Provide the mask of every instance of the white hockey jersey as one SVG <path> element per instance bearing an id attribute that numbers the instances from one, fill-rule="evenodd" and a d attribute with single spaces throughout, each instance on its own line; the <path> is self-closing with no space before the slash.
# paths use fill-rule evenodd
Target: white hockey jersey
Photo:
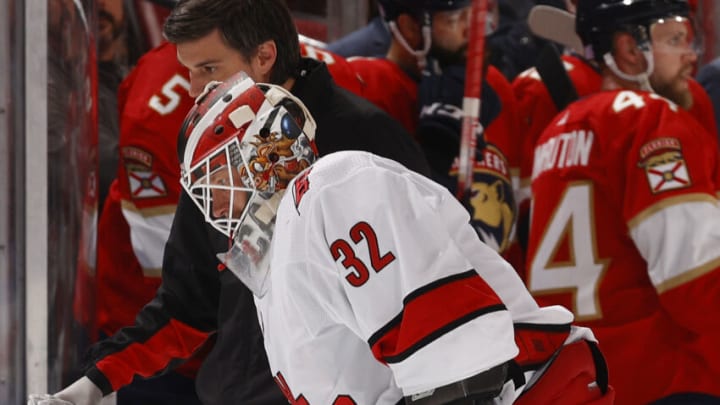
<path id="1" fill-rule="evenodd" d="M 395 163 L 368 153 L 351 151 L 327 155 L 294 179 L 279 206 L 271 249 L 270 271 L 262 291 L 254 291 L 272 374 L 292 404 L 397 404 L 404 396 L 416 394 L 473 376 L 519 356 L 512 323 L 569 326 L 573 315 L 559 307 L 539 309 L 510 265 L 480 241 L 469 224 L 468 213 L 445 188 Z M 568 336 L 564 331 L 560 343 Z"/>

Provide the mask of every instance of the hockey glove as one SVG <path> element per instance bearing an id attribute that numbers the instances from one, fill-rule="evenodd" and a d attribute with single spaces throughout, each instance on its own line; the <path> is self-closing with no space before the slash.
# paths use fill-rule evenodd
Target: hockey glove
<path id="1" fill-rule="evenodd" d="M 418 91 L 420 114 L 417 131 L 417 135 L 434 173 L 443 176 L 447 176 L 454 160 L 459 154 L 463 115 L 462 104 L 464 91 L 465 71 L 465 65 L 451 65 L 441 70 L 436 67 L 428 69 L 424 72 Z M 493 90 L 483 81 L 480 123 L 485 129 L 499 113 L 501 107 L 499 99 Z M 485 145 L 484 139 L 477 139 L 477 152 L 483 151 Z M 477 153 L 476 160 L 482 160 L 482 153 Z M 429 66 L 436 65 L 430 62 Z"/>

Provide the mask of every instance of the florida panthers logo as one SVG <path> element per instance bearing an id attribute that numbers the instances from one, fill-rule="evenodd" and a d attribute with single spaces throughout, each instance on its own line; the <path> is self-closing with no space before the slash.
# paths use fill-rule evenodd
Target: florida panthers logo
<path id="1" fill-rule="evenodd" d="M 643 145 L 640 150 L 641 161 L 637 165 L 645 170 L 649 186 L 652 193 L 655 194 L 666 191 L 690 187 L 692 183 L 682 151 L 682 149 L 679 139 L 667 137 L 653 140 Z"/>
<path id="2" fill-rule="evenodd" d="M 483 159 L 475 164 L 468 207 L 472 218 L 471 222 L 476 231 L 484 242 L 502 254 L 509 246 L 514 236 L 514 229 L 517 213 L 517 209 L 510 177 L 509 167 L 507 159 L 498 148 L 489 143 L 483 151 Z M 457 176 L 457 169 L 455 165 L 450 175 Z"/>

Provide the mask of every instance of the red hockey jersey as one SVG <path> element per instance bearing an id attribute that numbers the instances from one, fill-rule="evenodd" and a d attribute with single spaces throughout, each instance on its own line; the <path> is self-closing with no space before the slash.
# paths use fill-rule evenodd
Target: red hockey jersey
<path id="1" fill-rule="evenodd" d="M 301 41 L 300 44 L 301 56 L 317 60 L 325 63 L 333 79 L 337 85 L 359 96 L 363 97 L 363 87 L 362 83 L 354 69 L 345 58 L 341 56 L 324 49 L 320 49 Z"/>
<path id="2" fill-rule="evenodd" d="M 545 85 L 536 69 L 532 68 L 520 74 L 512 83 L 513 88 L 518 101 L 521 123 L 524 127 L 522 145 L 521 173 L 522 195 L 520 203 L 530 198 L 530 177 L 533 163 L 532 159 L 534 147 L 541 133 L 558 112 Z M 566 71 L 579 97 L 583 97 L 601 90 L 601 76 L 593 67 L 581 58 L 573 55 L 563 55 L 562 60 Z M 689 111 L 702 125 L 712 133 L 717 133 L 712 103 L 706 92 L 697 81 L 689 79 L 689 88 L 693 96 L 694 102 Z"/>
<path id="3" fill-rule="evenodd" d="M 321 61 L 325 63 L 334 81 L 341 87 L 371 102 L 392 117 L 399 121 L 410 134 L 414 135 L 418 118 L 417 91 L 417 82 L 401 69 L 397 64 L 382 58 L 355 58 L 346 59 L 325 49 L 320 49 L 301 42 L 301 55 Z"/>
<path id="4" fill-rule="evenodd" d="M 607 358 L 611 383 L 617 391 L 617 404 L 644 404 L 673 393 L 694 391 L 720 395 L 720 348 L 720 223 L 718 150 L 716 138 L 687 112 L 668 100 L 653 93 L 619 90 L 601 92 L 574 103 L 557 115 L 540 137 L 534 150 L 532 181 L 533 204 L 529 240 L 527 286 L 541 305 L 560 304 L 572 310 L 580 323 L 593 329 Z"/>
<path id="5" fill-rule="evenodd" d="M 415 135 L 419 113 L 418 100 L 418 82 L 400 68 L 398 64 L 387 59 L 381 58 L 354 57 L 347 60 L 357 74 L 362 84 L 362 92 L 361 96 L 367 99 L 401 123 L 410 134 Z"/>
<path id="6" fill-rule="evenodd" d="M 523 72 L 515 78 L 512 84 L 518 103 L 519 116 L 522 129 L 521 152 L 522 157 L 520 170 L 521 192 L 519 201 L 521 205 L 530 198 L 530 177 L 533 163 L 532 158 L 536 141 L 549 122 L 554 118 L 558 111 L 549 93 L 538 72 L 534 67 Z M 562 55 L 562 62 L 579 98 L 599 91 L 601 87 L 601 77 L 597 71 L 585 61 L 578 57 L 570 55 Z"/>

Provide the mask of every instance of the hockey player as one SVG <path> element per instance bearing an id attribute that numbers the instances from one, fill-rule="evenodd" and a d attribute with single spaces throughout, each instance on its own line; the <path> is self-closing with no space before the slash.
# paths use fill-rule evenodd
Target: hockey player
<path id="1" fill-rule="evenodd" d="M 219 263 L 216 254 L 228 250 L 227 238 L 210 228 L 186 196 L 182 194 L 178 203 L 162 261 L 162 283 L 154 299 L 138 313 L 134 326 L 122 330 L 96 346 L 91 354 L 91 365 L 85 376 L 58 395 L 77 404 L 94 404 L 104 395 L 117 390 L 139 376 L 151 376 L 175 367 L 179 361 L 186 359 L 212 336 L 216 340 L 213 349 L 206 358 L 196 378 L 197 393 L 204 404 L 276 404 L 285 402 L 269 371 L 252 296 L 245 286 Z M 303 99 L 317 122 L 316 142 L 320 155 L 342 150 L 365 150 L 393 159 L 418 172 L 428 173 L 427 164 L 418 147 L 396 122 L 369 103 L 337 87 L 332 81 L 324 65 L 316 61 L 299 57 L 298 37 L 289 11 L 282 0 L 181 0 L 166 21 L 165 35 L 172 42 L 177 42 L 178 54 L 189 70 L 190 92 L 197 97 L 196 85 L 201 89 L 208 80 L 223 80 L 242 69 L 258 81 L 279 83 Z"/>
<path id="2" fill-rule="evenodd" d="M 601 68 L 603 91 L 585 97 L 558 114 L 544 131 L 535 145 L 532 178 L 533 202 L 526 283 L 540 304 L 561 304 L 572 310 L 582 325 L 591 326 L 602 343 L 619 404 L 716 404 L 720 399 L 720 351 L 717 344 L 720 338 L 720 211 L 718 203 L 720 180 L 718 148 L 715 136 L 683 109 L 689 97 L 688 82 L 696 56 L 692 47 L 693 33 L 686 0 L 582 0 L 578 3 L 576 31 Z M 662 80 L 667 98 L 651 91 Z"/>
<path id="3" fill-rule="evenodd" d="M 386 97 L 375 104 L 393 104 L 399 116 L 414 114 L 410 120 L 433 171 L 433 179 L 454 191 L 457 187 L 457 165 L 453 166 L 459 151 L 462 113 L 461 107 L 465 76 L 466 51 L 469 38 L 471 1 L 427 0 L 420 1 L 402 0 L 381 0 L 380 6 L 394 36 L 386 59 L 369 58 L 351 59 L 351 63 L 368 87 L 403 95 L 400 97 Z M 514 194 L 517 180 L 519 161 L 519 150 L 514 138 L 519 136 L 516 102 L 509 83 L 497 69 L 487 65 L 483 84 L 481 118 L 484 129 L 484 148 L 479 148 L 472 186 L 474 198 L 466 204 L 471 212 L 473 224 L 484 241 L 519 266 L 521 262 L 515 239 L 516 204 Z M 486 23 L 488 35 L 494 29 L 498 16 L 494 1 L 491 5 Z M 426 68 L 420 80 L 422 67 Z M 398 104 L 397 99 L 406 101 Z"/>
<path id="4" fill-rule="evenodd" d="M 408 404 L 510 404 L 523 393 L 525 376 L 542 388 L 541 377 L 536 383 L 532 374 L 554 355 L 558 365 L 569 357 L 580 364 L 559 367 L 560 375 L 542 396 L 527 400 L 532 404 L 557 403 L 559 393 L 565 402 L 576 404 L 613 399 L 596 368 L 589 329 L 569 327 L 573 317 L 561 307 L 538 308 L 511 266 L 480 241 L 468 223 L 468 213 L 445 188 L 391 161 L 365 152 L 337 152 L 315 162 L 314 135 L 316 124 L 302 102 L 281 87 L 256 83 L 239 74 L 207 93 L 185 120 L 182 184 L 207 222 L 230 240 L 230 250 L 217 256 L 253 293 L 259 313 L 272 374 L 291 404 L 395 404 L 404 398 Z M 562 345 L 576 353 L 566 358 Z"/>
<path id="5" fill-rule="evenodd" d="M 512 83 L 513 89 L 518 101 L 518 110 L 520 114 L 521 132 L 520 168 L 519 211 L 518 232 L 525 235 L 527 231 L 531 195 L 530 188 L 534 147 L 541 133 L 564 105 L 560 106 L 556 105 L 549 91 L 549 85 L 560 100 L 568 96 L 568 91 L 574 92 L 578 97 L 583 97 L 602 90 L 602 80 L 598 65 L 591 59 L 578 54 L 569 48 L 561 57 L 562 65 L 573 88 L 568 89 L 556 75 L 563 73 L 551 72 L 551 81 L 546 83 L 540 75 L 537 68 L 531 68 L 521 73 Z M 704 126 L 711 132 L 716 132 L 711 100 L 699 83 L 691 78 L 687 81 L 690 92 L 690 102 L 684 107 Z M 650 76 L 650 82 L 657 93 L 667 97 L 663 83 L 667 78 L 662 77 L 658 70 L 654 69 Z M 554 30 L 554 27 L 545 24 L 535 28 Z M 568 8 L 574 12 L 574 2 L 567 1 Z M 568 38 L 565 42 L 573 42 Z M 574 25 L 574 20 L 568 22 Z M 537 33 L 542 36 L 542 32 Z"/>
<path id="6" fill-rule="evenodd" d="M 390 44 L 384 58 L 368 57 L 349 58 L 350 63 L 364 84 L 364 92 L 363 96 L 400 121 L 411 134 L 416 134 L 419 108 L 417 90 L 422 70 L 426 67 L 429 56 L 446 64 L 460 63 L 464 61 L 467 44 L 471 9 L 469 0 L 378 0 L 378 6 L 392 33 Z M 497 21 L 497 14 L 493 22 L 492 27 Z"/>

